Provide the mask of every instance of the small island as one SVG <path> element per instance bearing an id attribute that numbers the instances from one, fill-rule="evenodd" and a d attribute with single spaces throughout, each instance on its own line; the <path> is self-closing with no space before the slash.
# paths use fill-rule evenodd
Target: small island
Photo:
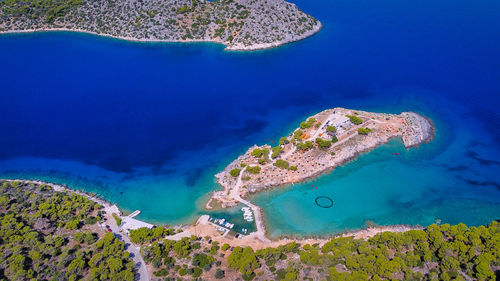
<path id="1" fill-rule="evenodd" d="M 234 206 L 238 203 L 245 203 L 242 199 L 249 193 L 254 193 L 272 187 L 300 182 L 328 171 L 352 159 L 361 153 L 368 151 L 388 142 L 392 138 L 401 138 L 405 147 L 410 148 L 431 140 L 434 135 L 434 127 L 432 121 L 416 113 L 410 112 L 405 112 L 398 115 L 394 114 L 376 113 L 340 108 L 326 110 L 308 118 L 295 130 L 287 136 L 281 138 L 276 146 L 272 147 L 268 145 L 254 146 L 227 166 L 224 170 L 215 176 L 219 184 L 223 186 L 225 190 L 212 193 L 211 202 L 216 201 L 223 207 L 229 207 Z"/>
<path id="2" fill-rule="evenodd" d="M 270 48 L 309 37 L 319 31 L 322 26 L 318 20 L 298 9 L 296 5 L 282 0 L 218 0 L 214 1 L 198 0 L 152 0 L 144 1 L 140 0 L 122 1 L 112 0 L 108 1 L 70 0 L 50 1 L 0 0 L 0 33 L 15 33 L 45 31 L 74 31 L 94 34 L 133 41 L 158 42 L 215 42 L 225 44 L 227 50 L 253 50 Z"/>

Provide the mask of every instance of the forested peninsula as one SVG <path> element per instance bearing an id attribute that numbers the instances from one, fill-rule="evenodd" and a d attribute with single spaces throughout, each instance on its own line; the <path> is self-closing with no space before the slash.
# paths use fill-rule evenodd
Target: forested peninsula
<path id="1" fill-rule="evenodd" d="M 311 16 L 298 9 L 296 5 L 282 0 L 217 0 L 213 1 L 201 0 L 96 0 L 0 0 L 0 33 L 10 33 L 44 31 L 75 31 L 95 34 L 133 41 L 168 42 L 194 42 L 199 41 L 216 42 L 224 44 L 228 50 L 252 50 L 270 48 L 306 38 L 321 30 L 321 23 Z"/>

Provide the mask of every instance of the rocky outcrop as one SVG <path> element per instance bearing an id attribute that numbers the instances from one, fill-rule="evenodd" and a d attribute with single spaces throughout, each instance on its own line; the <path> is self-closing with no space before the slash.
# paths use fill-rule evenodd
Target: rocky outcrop
<path id="1" fill-rule="evenodd" d="M 404 144 L 406 148 L 409 148 L 417 146 L 423 143 L 427 143 L 433 139 L 435 132 L 435 128 L 431 120 L 423 116 L 413 112 L 405 112 L 401 114 L 406 120 L 405 124 L 406 128 L 403 131 L 402 139 Z"/>

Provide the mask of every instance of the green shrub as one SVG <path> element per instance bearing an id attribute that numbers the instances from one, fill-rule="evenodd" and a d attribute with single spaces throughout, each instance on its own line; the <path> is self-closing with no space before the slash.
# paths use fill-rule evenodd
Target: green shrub
<path id="1" fill-rule="evenodd" d="M 197 277 L 201 276 L 202 272 L 203 272 L 201 268 L 197 267 L 192 269 L 194 270 L 193 271 L 192 276 L 193 278 L 197 278 Z"/>
<path id="2" fill-rule="evenodd" d="M 302 137 L 301 137 L 303 133 L 303 131 L 299 129 L 295 131 L 293 135 L 294 140 L 298 140 L 298 141 L 302 140 Z"/>
<path id="3" fill-rule="evenodd" d="M 369 128 L 358 128 L 358 133 L 361 135 L 368 135 L 371 131 L 371 129 Z"/>
<path id="4" fill-rule="evenodd" d="M 327 126 L 326 131 L 327 132 L 331 133 L 335 133 L 337 130 L 335 126 L 329 126 L 331 125 Z"/>
<path id="5" fill-rule="evenodd" d="M 65 228 L 70 230 L 74 230 L 78 228 L 79 228 L 79 224 L 80 224 L 79 220 L 74 218 L 75 219 L 72 219 L 65 224 Z"/>
<path id="6" fill-rule="evenodd" d="M 323 149 L 328 148 L 330 147 L 332 142 L 330 141 L 325 140 L 321 138 L 316 138 L 316 140 L 315 140 L 318 145 L 319 148 Z"/>
<path id="7" fill-rule="evenodd" d="M 273 158 L 273 159 L 277 157 L 282 153 L 283 149 L 281 146 L 277 146 L 272 148 L 272 153 L 271 158 Z"/>
<path id="8" fill-rule="evenodd" d="M 255 148 L 251 153 L 251 155 L 257 158 L 259 158 L 263 156 L 264 155 L 264 151 L 263 149 Z"/>
<path id="9" fill-rule="evenodd" d="M 279 141 L 280 146 L 281 145 L 288 144 L 289 142 L 289 140 L 285 137 L 281 137 Z"/>
<path id="10" fill-rule="evenodd" d="M 273 165 L 279 168 L 284 169 L 288 169 L 289 167 L 289 162 L 285 160 L 279 159 L 275 161 Z"/>
<path id="11" fill-rule="evenodd" d="M 219 269 L 217 269 L 215 273 L 215 278 L 217 279 L 221 279 L 225 277 L 225 272 L 223 270 Z"/>
<path id="12" fill-rule="evenodd" d="M 248 166 L 246 169 L 246 171 L 252 174 L 256 174 L 260 173 L 261 169 L 261 167 L 259 166 Z"/>
<path id="13" fill-rule="evenodd" d="M 310 118 L 306 121 L 305 122 L 301 122 L 300 127 L 302 129 L 306 129 L 311 127 L 316 121 L 315 119 L 311 117 L 312 118 Z"/>
<path id="14" fill-rule="evenodd" d="M 234 177 L 238 177 L 240 173 L 241 169 L 235 168 L 234 170 L 233 168 L 230 172 L 230 175 Z"/>
<path id="15" fill-rule="evenodd" d="M 346 117 L 348 117 L 350 121 L 351 122 L 356 125 L 358 125 L 362 123 L 363 121 L 362 119 L 356 116 L 350 115 L 346 115 Z"/>
<path id="16" fill-rule="evenodd" d="M 304 143 L 300 142 L 296 143 L 296 147 L 300 150 L 304 150 L 303 151 L 310 149 L 314 147 L 313 143 L 311 141 L 307 141 Z"/>

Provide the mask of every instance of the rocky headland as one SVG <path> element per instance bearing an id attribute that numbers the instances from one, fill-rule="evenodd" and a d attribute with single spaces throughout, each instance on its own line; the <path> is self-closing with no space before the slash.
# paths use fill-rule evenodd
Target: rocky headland
<path id="1" fill-rule="evenodd" d="M 294 4 L 281 0 L 219 0 L 215 1 L 197 0 L 98 0 L 94 1 L 84 0 L 40 1 L 6 0 L 0 2 L 0 33 L 12 33 L 46 31 L 76 31 L 134 41 L 159 42 L 193 42 L 202 41 L 223 43 L 228 50 L 255 50 L 275 47 L 287 43 L 303 39 L 316 33 L 321 29 L 321 23 L 311 16 L 303 12 Z"/>

